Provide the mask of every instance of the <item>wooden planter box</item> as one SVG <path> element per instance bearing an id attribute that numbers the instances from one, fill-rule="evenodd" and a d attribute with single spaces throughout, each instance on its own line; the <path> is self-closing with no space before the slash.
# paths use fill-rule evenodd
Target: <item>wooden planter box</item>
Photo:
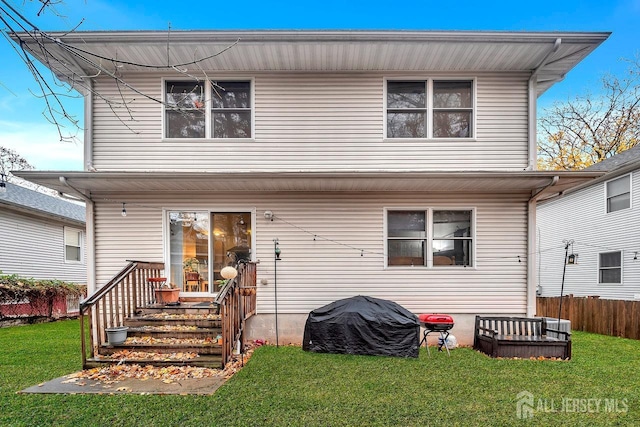
<path id="1" fill-rule="evenodd" d="M 474 339 L 474 348 L 492 357 L 523 358 L 539 357 L 569 359 L 571 358 L 571 335 L 567 332 L 546 328 L 541 318 L 491 317 L 484 317 L 476 316 Z M 552 332 L 556 337 L 548 336 L 546 332 Z"/>
<path id="2" fill-rule="evenodd" d="M 178 302 L 179 299 L 180 289 L 176 288 L 159 288 L 154 290 L 156 302 L 159 304 L 165 304 Z"/>

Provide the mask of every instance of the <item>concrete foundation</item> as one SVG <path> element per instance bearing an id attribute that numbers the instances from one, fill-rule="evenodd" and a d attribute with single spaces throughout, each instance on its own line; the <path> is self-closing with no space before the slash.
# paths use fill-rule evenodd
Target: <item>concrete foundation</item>
<path id="1" fill-rule="evenodd" d="M 292 344 L 301 345 L 303 339 L 304 327 L 308 314 L 278 314 L 278 341 L 280 345 L 285 345 Z M 247 323 L 247 329 L 246 338 L 249 340 L 261 339 L 266 340 L 271 344 L 275 344 L 276 340 L 275 327 L 275 314 L 258 314 L 250 318 Z M 454 319 L 455 325 L 451 330 L 451 334 L 455 336 L 459 345 L 466 346 L 473 346 L 473 340 L 476 314 L 451 314 Z M 429 345 L 435 345 L 440 334 L 434 333 L 429 335 Z M 481 314 L 484 316 L 525 316 L 522 314 Z M 423 331 L 421 329 L 420 335 L 421 339 Z"/>

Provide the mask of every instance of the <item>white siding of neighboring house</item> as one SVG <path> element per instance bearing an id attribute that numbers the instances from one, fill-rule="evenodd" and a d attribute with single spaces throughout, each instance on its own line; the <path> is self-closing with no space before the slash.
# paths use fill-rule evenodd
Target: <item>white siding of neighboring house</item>
<path id="1" fill-rule="evenodd" d="M 564 294 L 572 294 L 576 296 L 597 296 L 610 299 L 634 299 L 640 292 L 640 169 L 632 173 L 632 208 L 606 214 L 605 205 L 605 182 L 600 182 L 555 200 L 539 204 L 537 212 L 539 259 L 539 282 L 542 287 L 542 296 L 559 296 L 561 287 L 564 257 L 563 239 L 574 240 L 573 251 L 578 254 L 578 265 L 567 265 L 565 279 Z M 598 253 L 623 250 L 623 284 L 598 284 Z M 638 252 L 638 260 L 633 260 L 635 252 Z"/>
<path id="2" fill-rule="evenodd" d="M 333 194 L 329 193 L 271 194 L 192 194 L 186 188 L 183 194 L 95 194 L 97 282 L 100 287 L 126 265 L 126 259 L 163 261 L 162 208 L 174 209 L 222 211 L 236 209 L 256 210 L 255 226 L 258 291 L 257 300 L 259 314 L 274 312 L 274 237 L 279 239 L 282 257 L 277 266 L 278 306 L 279 313 L 304 313 L 338 299 L 360 294 L 393 300 L 414 312 L 483 313 L 526 314 L 527 258 L 527 194 L 490 195 L 410 194 Z M 470 268 L 454 267 L 402 267 L 384 268 L 384 207 L 389 208 L 476 208 L 476 241 L 475 266 Z M 361 256 L 360 251 L 318 238 L 315 242 L 313 234 L 371 252 Z M 270 210 L 293 226 L 276 219 L 272 223 L 264 218 L 264 210 Z M 121 205 L 108 200 L 127 201 L 127 217 L 120 216 Z M 259 284 L 262 279 L 268 280 L 268 285 Z"/>
<path id="3" fill-rule="evenodd" d="M 237 78 L 253 78 L 255 95 L 255 138 L 250 140 L 166 140 L 162 138 L 162 105 L 122 89 L 130 111 L 114 105 L 124 122 L 119 121 L 104 100 L 96 98 L 93 105 L 93 163 L 98 170 L 244 170 L 261 171 L 284 170 L 375 170 L 388 169 L 411 170 L 522 170 L 528 166 L 528 75 L 524 73 L 431 75 L 427 73 L 418 75 L 357 73 L 343 74 L 279 73 L 232 75 Z M 385 78 L 404 78 L 408 79 L 427 78 L 476 78 L 476 137 L 472 139 L 426 140 L 395 139 L 384 140 Z M 145 94 L 158 99 L 162 97 L 162 76 L 157 74 L 137 74 L 126 77 L 128 82 Z M 95 92 L 119 102 L 119 90 L 111 80 L 98 77 L 95 81 Z M 209 74 L 211 78 L 223 78 L 231 75 Z M 134 119 L 129 121 L 129 111 Z"/>
<path id="4" fill-rule="evenodd" d="M 0 254 L 0 270 L 4 274 L 17 274 L 23 277 L 41 279 L 55 279 L 77 283 L 86 284 L 86 257 L 83 253 L 83 263 L 65 263 L 64 223 L 13 211 L 2 209 L 0 213 L 0 235 L 2 239 Z M 83 231 L 83 241 L 84 239 L 84 227 L 69 226 Z"/>

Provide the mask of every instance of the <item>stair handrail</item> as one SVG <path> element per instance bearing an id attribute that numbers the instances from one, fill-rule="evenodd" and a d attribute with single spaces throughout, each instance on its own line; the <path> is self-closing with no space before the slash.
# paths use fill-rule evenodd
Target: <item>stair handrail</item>
<path id="1" fill-rule="evenodd" d="M 105 295 L 109 291 L 114 287 L 134 270 L 135 270 L 137 265 L 138 261 L 133 261 L 127 260 L 128 264 L 107 283 L 84 300 L 80 302 L 79 309 L 81 313 L 89 307 L 93 305 Z"/>
<path id="2" fill-rule="evenodd" d="M 242 341 L 245 327 L 245 323 L 248 318 L 255 313 L 255 294 L 248 296 L 242 296 L 240 293 L 241 286 L 246 285 L 249 273 L 252 276 L 248 279 L 255 282 L 255 263 L 253 263 L 242 260 L 237 263 L 235 267 L 239 274 L 234 279 L 229 279 L 219 292 L 214 301 L 220 308 L 222 327 L 222 365 L 224 366 L 229 360 L 236 342 Z M 242 351 L 243 343 L 241 343 L 240 350 Z M 251 272 L 248 270 L 252 268 Z"/>
<path id="3" fill-rule="evenodd" d="M 155 302 L 154 294 L 148 279 L 153 276 L 158 277 L 164 269 L 164 262 L 152 262 L 127 260 L 128 264 L 102 287 L 80 303 L 79 315 L 81 334 L 82 367 L 86 368 L 86 340 L 84 315 L 89 314 L 89 330 L 90 346 L 95 357 L 98 347 L 106 343 L 105 331 L 109 327 L 120 326 L 126 316 L 134 315 L 139 306 Z"/>

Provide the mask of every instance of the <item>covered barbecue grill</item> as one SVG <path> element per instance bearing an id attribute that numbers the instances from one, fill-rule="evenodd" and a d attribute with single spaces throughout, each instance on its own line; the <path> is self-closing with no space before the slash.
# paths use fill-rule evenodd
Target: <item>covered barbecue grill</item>
<path id="1" fill-rule="evenodd" d="M 407 357 L 419 357 L 419 324 L 416 316 L 395 302 L 366 296 L 357 296 L 350 298 L 339 300 L 314 310 L 310 313 L 305 325 L 303 344 L 303 350 L 316 352 L 367 355 L 377 355 Z"/>
<path id="2" fill-rule="evenodd" d="M 442 347 L 444 346 L 450 356 L 450 352 L 447 344 L 447 340 L 450 334 L 450 330 L 454 327 L 454 320 L 450 315 L 444 314 L 420 314 L 418 317 L 421 326 L 424 328 L 423 337 L 420 344 L 425 343 L 429 356 L 430 353 L 427 341 L 427 338 L 430 333 L 439 333 L 440 337 L 438 343 L 438 350 L 442 352 Z"/>

